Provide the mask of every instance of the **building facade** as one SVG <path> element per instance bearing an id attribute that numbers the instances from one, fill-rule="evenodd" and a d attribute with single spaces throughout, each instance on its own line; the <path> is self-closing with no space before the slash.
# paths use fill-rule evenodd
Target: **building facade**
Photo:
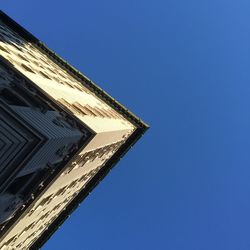
<path id="1" fill-rule="evenodd" d="M 2 12 L 0 16 L 0 177 L 0 249 L 39 249 L 58 227 L 110 170 L 147 129 L 147 125 L 80 73 L 51 51 L 43 44 Z"/>

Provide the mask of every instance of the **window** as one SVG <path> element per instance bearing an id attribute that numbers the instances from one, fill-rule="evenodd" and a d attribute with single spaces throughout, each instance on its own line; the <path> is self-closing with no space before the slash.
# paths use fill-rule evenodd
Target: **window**
<path id="1" fill-rule="evenodd" d="M 22 68 L 31 73 L 35 73 L 34 74 L 36 73 L 28 66 L 22 63 L 21 66 Z"/>
<path id="2" fill-rule="evenodd" d="M 25 57 L 19 53 L 18 54 L 17 53 L 18 57 L 22 58 L 21 59 L 26 61 L 29 62 L 29 60 Z"/>
<path id="3" fill-rule="evenodd" d="M 38 72 L 44 77 L 50 80 L 52 79 L 45 73 L 41 71 Z"/>
<path id="4" fill-rule="evenodd" d="M 16 43 L 12 43 L 12 47 L 13 45 L 17 50 L 22 51 L 23 51 L 23 49 L 15 44 Z"/>
<path id="5" fill-rule="evenodd" d="M 7 53 L 11 53 L 9 51 L 2 46 L 0 44 L 0 50 L 1 50 Z"/>
<path id="6" fill-rule="evenodd" d="M 64 187 L 60 189 L 56 192 L 55 196 L 59 196 L 64 194 L 66 192 L 67 188 L 68 187 Z"/>
<path id="7" fill-rule="evenodd" d="M 72 104 L 72 106 L 74 109 L 75 110 L 77 111 L 75 112 L 82 114 L 83 115 L 87 115 L 87 113 L 83 111 L 83 108 L 76 102 Z"/>
<path id="8" fill-rule="evenodd" d="M 95 110 L 101 114 L 101 116 L 105 118 L 106 117 L 106 113 L 103 112 L 100 108 L 96 107 Z"/>
<path id="9" fill-rule="evenodd" d="M 77 184 L 77 180 L 73 181 L 68 187 L 68 188 L 72 188 L 73 187 Z"/>
<path id="10" fill-rule="evenodd" d="M 40 202 L 39 206 L 44 206 L 45 204 L 50 202 L 52 197 L 52 195 L 49 196 L 45 198 Z"/>
<path id="11" fill-rule="evenodd" d="M 12 90 L 6 88 L 4 89 L 0 92 L 0 97 L 4 100 L 9 104 L 12 105 L 24 106 L 28 106 L 26 102 L 13 92 Z"/>
<path id="12" fill-rule="evenodd" d="M 25 188 L 27 184 L 28 182 L 29 184 L 29 182 L 32 177 L 32 175 L 35 173 L 30 173 L 32 174 L 29 174 L 16 178 L 8 188 L 7 191 L 12 194 L 22 193 L 22 192 Z"/>

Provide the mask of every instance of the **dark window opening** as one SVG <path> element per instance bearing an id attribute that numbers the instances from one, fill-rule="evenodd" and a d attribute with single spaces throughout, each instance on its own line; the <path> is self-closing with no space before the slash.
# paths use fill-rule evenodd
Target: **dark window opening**
<path id="1" fill-rule="evenodd" d="M 30 173 L 32 174 L 29 174 L 16 178 L 8 188 L 7 191 L 8 192 L 12 194 L 22 193 L 22 191 L 26 185 L 32 178 L 32 177 L 34 174 L 35 173 Z"/>
<path id="2" fill-rule="evenodd" d="M 40 70 L 40 74 L 44 77 L 50 80 L 52 79 L 45 73 L 41 71 Z"/>
<path id="3" fill-rule="evenodd" d="M 16 95 L 10 90 L 6 88 L 2 90 L 0 94 L 1 98 L 3 98 L 8 104 L 13 105 L 24 106 L 28 106 L 27 103 Z"/>
<path id="4" fill-rule="evenodd" d="M 21 64 L 22 67 L 27 71 L 33 73 L 35 73 L 31 68 L 24 64 Z"/>
<path id="5" fill-rule="evenodd" d="M 28 106 L 32 106 L 37 107 L 45 111 L 48 110 L 52 110 L 52 107 L 48 106 L 46 106 L 40 98 L 39 96 L 35 95 L 34 95 L 29 91 L 26 89 L 22 88 L 22 87 L 17 85 L 16 87 L 18 90 L 18 94 L 22 95 L 22 96 L 30 105 Z"/>
<path id="6" fill-rule="evenodd" d="M 17 55 L 23 60 L 24 60 L 28 62 L 30 61 L 25 57 L 22 55 L 18 53 Z"/>
<path id="7" fill-rule="evenodd" d="M 19 177 L 16 178 L 7 189 L 6 191 L 10 193 L 15 195 L 18 194 L 24 198 L 25 199 L 27 198 L 38 189 L 40 185 L 50 174 L 51 173 L 45 170 L 38 170 L 38 171 Z"/>
<path id="8" fill-rule="evenodd" d="M 2 46 L 0 46 L 0 49 L 5 52 L 8 53 L 10 52 Z"/>

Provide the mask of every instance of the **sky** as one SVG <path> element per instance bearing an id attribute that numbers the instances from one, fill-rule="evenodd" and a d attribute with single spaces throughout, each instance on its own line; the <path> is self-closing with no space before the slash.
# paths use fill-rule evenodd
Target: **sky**
<path id="1" fill-rule="evenodd" d="M 44 250 L 195 250 L 250 250 L 250 244 L 250 131 L 250 70 L 250 42 L 249 17 L 250 5 L 249 0 L 137 0 L 47 1 L 22 0 L 24 1 L 1 1 L 1 9 L 36 36 L 62 57 L 90 78 L 106 91 L 149 124 L 151 128 L 104 180 L 89 196 L 43 247 Z"/>

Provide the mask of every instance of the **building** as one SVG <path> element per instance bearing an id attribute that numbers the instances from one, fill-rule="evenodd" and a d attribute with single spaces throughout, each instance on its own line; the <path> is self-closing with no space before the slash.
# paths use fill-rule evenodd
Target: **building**
<path id="1" fill-rule="evenodd" d="M 0 12 L 0 249 L 5 250 L 39 249 L 74 210 L 143 134 L 147 130 L 148 126 L 78 71 L 68 64 L 27 31 L 2 12 Z"/>

